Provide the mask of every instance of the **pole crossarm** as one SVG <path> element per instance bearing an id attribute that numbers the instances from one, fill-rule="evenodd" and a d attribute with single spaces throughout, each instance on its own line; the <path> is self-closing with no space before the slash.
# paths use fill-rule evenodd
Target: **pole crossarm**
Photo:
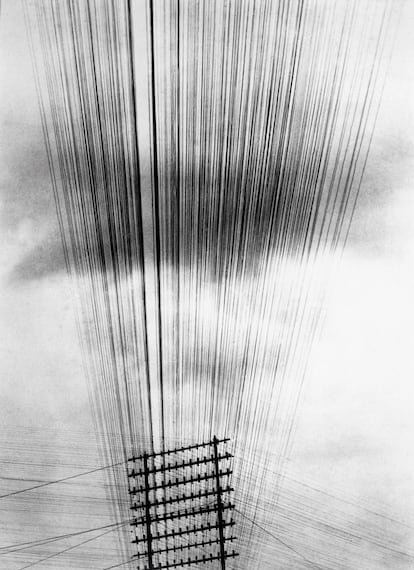
<path id="1" fill-rule="evenodd" d="M 214 540 L 209 540 L 175 546 L 152 550 L 152 555 L 159 554 L 170 552 L 175 552 L 193 548 L 202 548 L 206 546 L 213 545 L 217 545 L 217 539 L 212 539 Z M 231 542 L 238 539 L 237 537 L 231 536 L 226 538 L 226 542 Z M 142 556 L 139 554 L 134 554 L 133 558 Z"/>
<path id="2" fill-rule="evenodd" d="M 194 483 L 198 483 L 210 479 L 216 479 L 216 473 L 212 474 L 187 478 L 179 479 L 173 481 L 169 480 L 164 483 L 150 487 L 146 490 L 145 486 L 141 486 L 138 488 L 133 488 L 129 490 L 129 495 L 136 495 L 148 491 L 152 491 L 162 489 L 167 489 L 172 487 Z M 227 476 L 231 475 L 233 471 L 230 468 L 220 472 L 220 476 Z"/>
<path id="3" fill-rule="evenodd" d="M 173 513 L 167 513 L 160 516 L 156 516 L 152 518 L 152 523 L 181 518 L 217 512 L 217 506 L 213 506 L 208 508 L 192 509 L 188 508 L 181 512 Z M 131 524 L 135 526 L 143 525 L 147 524 L 145 518 L 140 520 L 135 519 Z M 234 509 L 235 505 L 231 503 L 227 503 L 222 505 L 222 510 Z"/>
<path id="4" fill-rule="evenodd" d="M 151 534 L 151 543 L 156 540 L 160 540 L 184 535 L 191 534 L 219 529 L 220 525 L 222 528 L 230 526 L 234 526 L 235 522 L 231 521 L 229 522 L 223 522 L 213 525 L 209 524 L 205 525 L 201 525 L 198 527 L 189 527 L 168 533 L 158 535 L 154 534 Z M 138 543 L 147 542 L 147 537 L 144 536 L 142 539 L 136 539 L 131 542 L 138 544 Z"/>
<path id="5" fill-rule="evenodd" d="M 147 458 L 152 458 L 164 456 L 178 453 L 186 451 L 193 450 L 204 447 L 211 446 L 213 442 L 209 441 L 204 443 L 191 445 L 186 447 L 181 447 L 179 448 L 152 453 L 147 454 Z M 139 461 L 144 459 L 145 454 L 136 457 L 132 457 L 127 460 L 130 462 Z M 224 438 L 219 440 L 218 439 L 219 443 L 225 443 L 230 441 L 230 438 Z"/>
<path id="6" fill-rule="evenodd" d="M 207 457 L 199 458 L 197 460 L 173 464 L 163 465 L 165 466 L 156 467 L 148 471 L 148 474 L 163 473 L 167 471 L 180 469 L 188 467 L 197 466 L 216 461 L 214 456 Z M 145 475 L 144 470 L 138 471 L 132 470 L 129 475 L 129 477 L 140 477 Z M 220 460 L 233 458 L 232 454 L 227 453 L 225 455 L 221 455 L 217 458 Z"/>
<path id="7" fill-rule="evenodd" d="M 200 557 L 196 557 L 192 559 L 190 558 L 186 560 L 181 559 L 180 561 L 175 561 L 161 565 L 153 566 L 153 570 L 162 570 L 176 567 L 180 567 L 193 564 L 207 563 L 215 560 L 219 560 L 221 557 L 212 555 L 208 557 L 204 555 Z M 225 553 L 225 559 L 229 558 L 233 558 L 240 555 L 234 551 L 230 553 Z"/>
<path id="8" fill-rule="evenodd" d="M 202 498 L 217 495 L 217 490 L 212 491 L 184 494 L 180 496 L 169 499 L 165 499 L 155 500 L 151 503 L 151 507 L 157 507 L 185 501 L 191 501 Z M 221 489 L 221 493 L 229 492 L 233 492 L 235 488 L 227 486 Z M 138 510 L 142 508 L 142 505 L 133 504 L 130 508 L 132 510 Z"/>

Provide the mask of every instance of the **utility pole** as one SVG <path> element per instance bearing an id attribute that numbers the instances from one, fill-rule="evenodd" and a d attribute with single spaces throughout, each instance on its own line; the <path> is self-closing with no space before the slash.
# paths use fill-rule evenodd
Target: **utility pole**
<path id="1" fill-rule="evenodd" d="M 221 495 L 219 462 L 219 458 L 218 447 L 219 441 L 215 435 L 213 441 L 214 454 L 215 474 L 216 483 L 217 499 L 217 512 L 219 532 L 220 547 L 220 551 L 221 569 L 225 570 L 225 545 L 223 519 L 223 509 Z"/>
<path id="2" fill-rule="evenodd" d="M 152 547 L 151 524 L 151 515 L 150 490 L 149 477 L 148 458 L 148 454 L 144 454 L 143 458 L 144 470 L 145 492 L 145 517 L 146 529 L 147 537 L 146 535 L 149 570 L 153 570 L 154 569 L 152 553 Z"/>
<path id="3" fill-rule="evenodd" d="M 239 555 L 236 551 L 226 552 L 225 543 L 237 540 L 233 535 L 227 536 L 226 529 L 235 525 L 230 513 L 234 507 L 229 496 L 234 490 L 229 484 L 229 478 L 232 473 L 230 462 L 233 456 L 229 453 L 219 450 L 219 444 L 226 444 L 230 439 L 218 439 L 215 435 L 212 441 L 155 453 L 147 453 L 129 460 L 133 465 L 128 475 L 131 481 L 129 493 L 131 498 L 131 509 L 134 513 L 131 525 L 136 535 L 132 542 L 137 545 L 138 570 L 162 570 L 220 561 L 221 569 L 225 570 L 225 560 Z M 213 481 L 213 487 L 208 482 Z"/>

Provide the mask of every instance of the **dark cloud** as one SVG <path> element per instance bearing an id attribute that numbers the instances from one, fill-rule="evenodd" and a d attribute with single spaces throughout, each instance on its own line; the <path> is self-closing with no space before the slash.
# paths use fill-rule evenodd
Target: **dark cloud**
<path id="1" fill-rule="evenodd" d="M 45 240 L 25 254 L 14 267 L 9 277 L 9 281 L 13 284 L 39 280 L 49 276 L 64 272 L 66 268 L 62 245 L 59 235 L 54 234 L 50 236 Z"/>
<path id="2" fill-rule="evenodd" d="M 1 156 L 0 188 L 2 200 L 1 223 L 3 228 L 14 230 L 23 219 L 30 219 L 37 223 L 42 223 L 46 220 L 50 220 L 57 224 L 50 173 L 46 155 L 45 144 L 42 131 L 39 126 L 33 127 L 24 125 L 19 120 L 8 120 L 1 124 L 2 133 Z"/>
<path id="3" fill-rule="evenodd" d="M 400 125 L 387 126 L 388 128 L 374 135 L 373 143 L 369 156 L 360 191 L 348 241 L 348 246 L 358 252 L 379 255 L 395 255 L 401 248 L 401 242 L 405 237 L 405 233 L 400 224 L 400 217 L 394 215 L 393 208 L 403 196 L 405 188 L 411 192 L 412 180 L 412 166 L 414 162 L 414 144 L 407 131 Z"/>

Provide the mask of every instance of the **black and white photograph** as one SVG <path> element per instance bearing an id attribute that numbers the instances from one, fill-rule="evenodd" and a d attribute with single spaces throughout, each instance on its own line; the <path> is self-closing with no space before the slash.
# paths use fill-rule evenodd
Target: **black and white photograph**
<path id="1" fill-rule="evenodd" d="M 0 0 L 0 570 L 409 570 L 414 568 L 414 0 Z"/>

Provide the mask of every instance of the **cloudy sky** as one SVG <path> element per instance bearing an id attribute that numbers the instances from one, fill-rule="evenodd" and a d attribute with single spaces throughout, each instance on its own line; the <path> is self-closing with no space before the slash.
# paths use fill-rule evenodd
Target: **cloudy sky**
<path id="1" fill-rule="evenodd" d="M 305 397 L 297 427 L 289 469 L 324 489 L 338 489 L 346 496 L 363 500 L 399 520 L 414 523 L 414 460 L 411 453 L 414 428 L 413 344 L 414 308 L 412 293 L 414 286 L 414 71 L 414 3 L 406 2 L 396 43 L 359 202 L 346 248 L 326 305 L 324 326 L 307 375 Z M 22 426 L 48 430 L 93 430 L 69 285 L 65 275 L 54 204 L 24 23 L 19 2 L 3 0 L 0 22 L 0 311 L 0 424 L 6 427 L 11 441 L 20 438 Z"/>

